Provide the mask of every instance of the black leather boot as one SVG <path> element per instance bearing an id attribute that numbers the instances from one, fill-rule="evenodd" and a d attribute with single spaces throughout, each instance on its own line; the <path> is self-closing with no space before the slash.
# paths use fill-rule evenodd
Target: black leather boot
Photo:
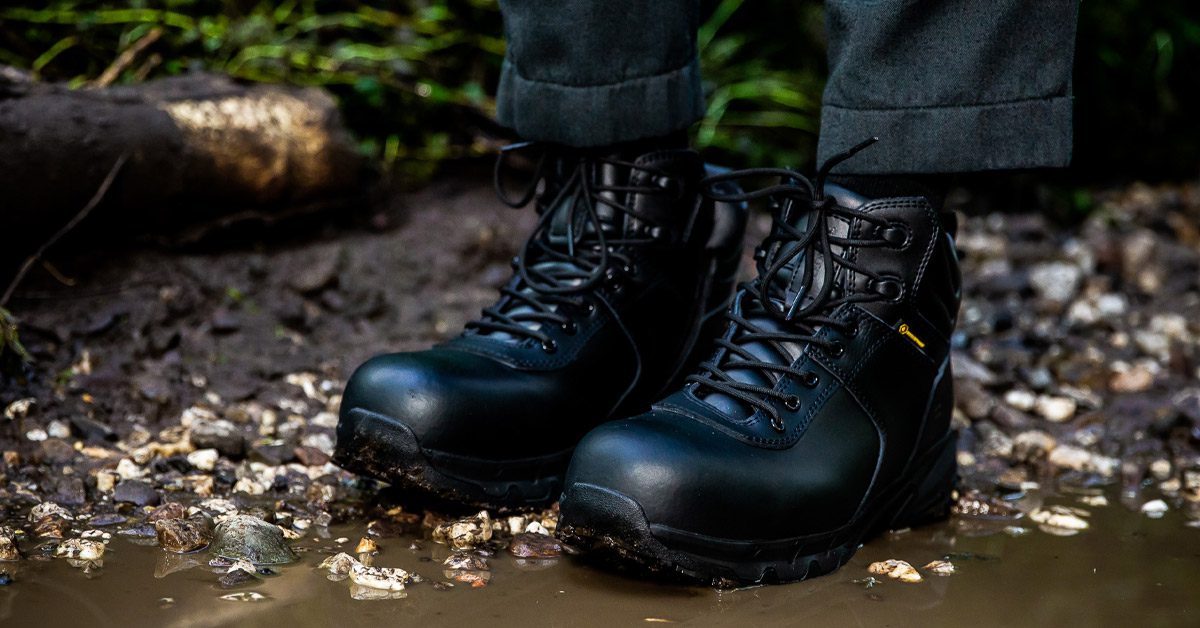
<path id="1" fill-rule="evenodd" d="M 756 253 L 758 278 L 738 291 L 714 356 L 680 389 L 635 418 L 607 423 L 588 434 L 575 450 L 561 504 L 560 534 L 580 547 L 613 550 L 654 570 L 677 572 L 708 581 L 767 582 L 793 581 L 828 573 L 846 562 L 864 540 L 883 529 L 910 526 L 947 514 L 956 473 L 955 437 L 948 426 L 953 405 L 949 343 L 961 297 L 953 222 L 923 197 L 867 198 L 823 182 L 832 161 L 812 184 L 792 171 L 769 169 L 752 173 L 782 175 L 781 185 L 725 200 L 770 196 L 777 214 L 772 232 Z"/>
<path id="2" fill-rule="evenodd" d="M 520 199 L 510 200 L 502 190 L 504 154 L 497 163 L 497 191 L 505 202 L 517 208 L 537 197 L 538 226 L 514 262 L 515 274 L 496 303 L 458 337 L 424 352 L 379 355 L 362 365 L 348 382 L 341 407 L 335 461 L 345 468 L 451 500 L 486 507 L 546 506 L 559 496 L 568 460 L 582 435 L 605 420 L 648 409 L 649 403 L 680 383 L 711 350 L 733 291 L 746 219 L 745 204 L 708 201 L 698 190 L 706 169 L 697 153 L 683 149 L 661 150 L 638 155 L 608 155 L 546 147 L 534 183 Z"/>

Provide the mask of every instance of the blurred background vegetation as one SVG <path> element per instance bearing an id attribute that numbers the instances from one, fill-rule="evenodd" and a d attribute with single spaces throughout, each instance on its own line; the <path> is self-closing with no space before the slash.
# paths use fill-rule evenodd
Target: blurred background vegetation
<path id="1" fill-rule="evenodd" d="M 7 1 L 0 9 L 0 64 L 23 68 L 38 78 L 81 86 L 96 82 L 132 82 L 200 69 L 226 73 L 239 79 L 323 86 L 334 93 L 363 150 L 406 183 L 420 183 L 449 161 L 482 155 L 507 138 L 490 120 L 496 79 L 504 49 L 501 20 L 494 0 L 173 0 L 118 2 L 95 0 Z M 1077 102 L 1076 164 L 1072 176 L 1088 180 L 1192 177 L 1200 171 L 1200 11 L 1193 0 L 1083 2 L 1075 83 Z M 708 95 L 708 115 L 695 130 L 698 145 L 731 166 L 786 164 L 802 168 L 811 165 L 824 69 L 824 44 L 822 3 L 809 0 L 704 0 L 706 19 L 700 37 Z M 138 55 L 114 66 L 122 52 L 134 49 Z"/>

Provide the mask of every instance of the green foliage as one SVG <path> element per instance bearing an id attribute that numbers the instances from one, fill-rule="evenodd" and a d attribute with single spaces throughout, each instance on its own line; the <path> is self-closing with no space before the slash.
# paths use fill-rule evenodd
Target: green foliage
<path id="1" fill-rule="evenodd" d="M 27 363 L 32 360 L 31 356 L 20 342 L 16 320 L 7 309 L 0 307 L 0 373 L 16 372 L 20 364 Z"/>
<path id="2" fill-rule="evenodd" d="M 248 80 L 323 86 L 337 95 L 347 120 L 365 150 L 412 181 L 428 176 L 443 160 L 486 153 L 486 138 L 498 131 L 488 119 L 494 110 L 493 94 L 504 48 L 500 15 L 495 0 L 140 0 L 122 3 L 100 0 L 11 0 L 0 8 L 0 63 L 29 69 L 42 78 L 82 85 L 97 78 L 125 50 L 159 27 L 163 37 L 121 71 L 117 81 L 127 82 L 203 68 Z M 1154 3 L 1116 0 L 1083 3 L 1075 84 L 1077 97 L 1077 165 L 1093 174 L 1194 174 L 1200 154 L 1200 135 L 1191 113 L 1200 109 L 1200 19 L 1191 0 L 1163 0 Z M 695 130 L 698 145 L 729 165 L 785 164 L 800 167 L 811 165 L 825 65 L 822 3 L 812 0 L 702 0 L 705 19 L 699 38 L 709 103 L 706 117 Z"/>

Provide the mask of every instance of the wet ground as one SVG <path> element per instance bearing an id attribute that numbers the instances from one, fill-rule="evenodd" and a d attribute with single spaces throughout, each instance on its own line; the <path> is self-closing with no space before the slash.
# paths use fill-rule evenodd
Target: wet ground
<path id="1" fill-rule="evenodd" d="M 21 584 L 0 589 L 0 621 L 12 626 L 241 626 L 520 625 L 553 626 L 676 623 L 741 626 L 1067 626 L 1193 626 L 1200 622 L 1200 533 L 1178 534 L 1182 523 L 1176 514 L 1155 521 L 1112 508 L 1095 512 L 1089 532 L 1065 538 L 1037 531 L 1018 538 L 1002 533 L 978 537 L 953 522 L 890 535 L 867 544 L 847 566 L 830 576 L 794 585 L 725 590 L 644 581 L 588 565 L 575 558 L 525 562 L 503 554 L 493 559 L 490 585 L 478 590 L 462 585 L 443 591 L 424 583 L 410 587 L 402 599 L 354 600 L 347 583 L 331 581 L 315 567 L 326 553 L 343 550 L 365 532 L 362 526 L 333 526 L 327 538 L 300 541 L 302 561 L 235 593 L 261 593 L 261 601 L 222 600 L 234 591 L 219 589 L 212 568 L 201 566 L 156 577 L 171 556 L 154 547 L 115 541 L 102 569 L 88 575 L 60 560 L 22 563 L 17 575 Z M 869 562 L 898 557 L 918 565 L 948 556 L 958 569 L 952 576 L 929 576 L 916 585 L 886 580 L 868 588 L 864 583 Z M 441 545 L 410 551 L 412 537 L 381 540 L 376 563 L 403 567 L 435 579 L 442 568 L 427 558 L 449 553 Z M 331 540 L 340 536 L 351 540 L 340 545 Z"/>
<path id="2" fill-rule="evenodd" d="M 723 590 L 639 578 L 589 566 L 575 556 L 517 560 L 511 548 L 525 543 L 548 555 L 552 516 L 514 541 L 501 517 L 493 539 L 472 541 L 456 552 L 430 538 L 442 516 L 328 464 L 341 385 L 354 366 L 377 351 L 418 349 L 457 330 L 491 300 L 509 272 L 508 258 L 534 216 L 501 208 L 474 179 L 445 181 L 363 219 L 198 250 L 140 246 L 57 255 L 21 288 L 11 305 L 34 363 L 0 381 L 0 559 L 0 611 L 3 625 L 376 625 L 393 622 L 561 625 L 678 622 L 741 625 L 1093 625 L 1200 626 L 1200 233 L 1200 185 L 1135 186 L 1097 193 L 1098 209 L 1082 224 L 1057 225 L 1037 214 L 990 214 L 964 219 L 960 240 L 968 289 L 954 345 L 962 488 L 951 522 L 876 539 L 835 575 L 796 585 Z M 252 576 L 207 553 L 177 554 L 163 549 L 207 542 L 231 508 L 275 523 L 300 553 L 298 562 Z M 424 578 L 390 594 L 331 580 L 316 566 L 336 551 L 352 552 L 363 535 L 377 540 L 380 552 L 359 557 L 377 567 L 400 567 Z M 869 571 L 872 563 L 891 559 L 910 562 L 922 581 L 910 584 Z M 928 563 L 948 559 L 956 573 L 940 576 Z M 147 525 L 147 518 L 171 521 L 172 536 Z M 68 558 L 103 544 L 101 560 Z M 767 227 L 760 215 L 749 238 Z"/>

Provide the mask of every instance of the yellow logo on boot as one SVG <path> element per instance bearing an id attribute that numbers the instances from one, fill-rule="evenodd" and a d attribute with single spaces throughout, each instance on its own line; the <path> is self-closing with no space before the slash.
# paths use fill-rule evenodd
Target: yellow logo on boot
<path id="1" fill-rule="evenodd" d="M 926 344 L 914 334 L 907 323 L 901 323 L 898 328 L 898 332 L 912 341 L 920 348 L 924 348 Z"/>

